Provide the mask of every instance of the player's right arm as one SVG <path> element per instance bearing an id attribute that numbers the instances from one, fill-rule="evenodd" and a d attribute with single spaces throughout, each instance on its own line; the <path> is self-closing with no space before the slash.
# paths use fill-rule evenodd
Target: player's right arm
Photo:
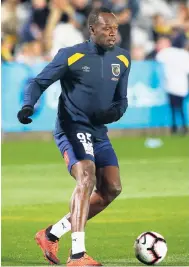
<path id="1" fill-rule="evenodd" d="M 18 112 L 17 116 L 19 121 L 24 124 L 27 124 L 32 122 L 31 118 L 28 118 L 33 115 L 34 106 L 44 91 L 52 84 L 64 76 L 65 72 L 67 71 L 68 65 L 68 58 L 67 49 L 60 49 L 57 54 L 51 62 L 43 69 L 41 73 L 36 76 L 36 78 L 32 79 L 24 94 L 24 103 L 22 109 Z"/>

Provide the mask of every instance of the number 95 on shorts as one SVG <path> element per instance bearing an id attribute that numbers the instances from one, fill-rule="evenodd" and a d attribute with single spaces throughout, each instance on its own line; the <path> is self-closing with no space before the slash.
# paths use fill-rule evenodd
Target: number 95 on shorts
<path id="1" fill-rule="evenodd" d="M 59 133 L 54 135 L 55 141 L 62 155 L 63 155 L 69 171 L 70 171 L 72 166 L 76 163 L 81 160 L 90 160 L 95 161 L 94 156 L 94 151 L 92 139 L 92 135 L 89 133 L 79 132 L 77 133 L 71 134 L 68 136 L 64 133 Z"/>

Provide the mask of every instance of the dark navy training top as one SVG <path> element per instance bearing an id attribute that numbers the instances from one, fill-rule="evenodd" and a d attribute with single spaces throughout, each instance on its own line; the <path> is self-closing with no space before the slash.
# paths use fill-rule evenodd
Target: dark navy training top
<path id="1" fill-rule="evenodd" d="M 101 138 L 106 135 L 107 129 L 104 123 L 110 123 L 117 120 L 123 115 L 127 108 L 127 91 L 128 77 L 130 69 L 130 57 L 128 51 L 116 46 L 111 50 L 105 50 L 98 46 L 91 40 L 71 47 L 60 49 L 52 61 L 42 71 L 38 76 L 31 81 L 25 92 L 24 99 L 24 105 L 34 106 L 41 95 L 51 84 L 60 79 L 61 90 L 58 107 L 57 117 L 55 129 L 55 133 L 64 132 L 68 134 L 80 131 L 83 132 L 90 132 L 94 137 Z M 107 122 L 99 122 L 97 118 L 100 112 L 109 113 L 111 117 Z"/>

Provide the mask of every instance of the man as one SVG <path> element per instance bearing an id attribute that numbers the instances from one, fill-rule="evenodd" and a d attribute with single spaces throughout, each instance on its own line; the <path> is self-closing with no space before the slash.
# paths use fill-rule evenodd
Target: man
<path id="1" fill-rule="evenodd" d="M 85 243 L 85 227 L 86 221 L 99 213 L 107 207 L 121 192 L 121 185 L 117 158 L 109 140 L 107 136 L 107 128 L 103 125 L 109 123 L 119 120 L 127 109 L 127 85 L 130 66 L 130 58 L 128 52 L 120 48 L 115 46 L 118 24 L 115 16 L 109 9 L 101 8 L 91 12 L 88 19 L 89 30 L 91 36 L 90 41 L 85 42 L 72 47 L 61 49 L 50 64 L 31 82 L 25 94 L 24 105 L 18 113 L 18 118 L 20 122 L 26 124 L 32 121 L 30 117 L 33 113 L 33 109 L 34 105 L 46 88 L 56 81 L 60 80 L 62 92 L 59 98 L 58 112 L 55 131 L 55 140 L 58 147 L 66 162 L 69 171 L 76 181 L 76 186 L 71 199 L 70 208 L 70 212 L 54 225 L 40 231 L 36 235 L 35 239 L 42 250 L 46 259 L 52 264 L 59 264 L 59 260 L 57 256 L 59 238 L 67 232 L 71 230 L 72 234 L 72 247 L 70 256 L 67 262 L 67 266 L 102 266 L 86 254 Z M 96 184 L 96 190 L 93 189 Z"/>
<path id="2" fill-rule="evenodd" d="M 166 85 L 165 83 L 165 88 L 168 94 L 169 102 L 171 110 L 172 121 L 171 124 L 171 133 L 175 133 L 179 130 L 176 121 L 176 114 L 178 113 L 181 119 L 182 127 L 181 131 L 183 135 L 187 133 L 187 121 L 186 116 L 184 112 L 184 98 L 188 95 L 189 91 L 188 74 L 189 76 L 189 53 L 184 49 L 173 47 L 171 47 L 171 42 L 169 38 L 165 37 L 161 37 L 158 41 L 159 51 L 156 56 L 156 60 L 163 64 L 165 75 Z"/>

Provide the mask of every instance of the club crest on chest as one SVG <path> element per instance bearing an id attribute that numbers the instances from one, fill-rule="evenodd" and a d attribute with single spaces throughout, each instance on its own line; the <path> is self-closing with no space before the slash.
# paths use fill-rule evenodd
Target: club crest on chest
<path id="1" fill-rule="evenodd" d="M 113 75 L 115 76 L 119 76 L 120 74 L 120 64 L 111 64 L 112 70 Z"/>

